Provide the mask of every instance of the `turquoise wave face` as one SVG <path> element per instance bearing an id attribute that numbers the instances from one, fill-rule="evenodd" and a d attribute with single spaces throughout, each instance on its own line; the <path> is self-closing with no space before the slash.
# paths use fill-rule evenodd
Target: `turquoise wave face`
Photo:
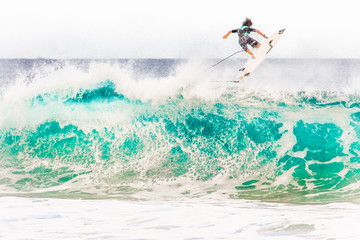
<path id="1" fill-rule="evenodd" d="M 205 195 L 217 192 L 233 198 L 284 199 L 295 196 L 302 201 L 312 195 L 311 201 L 321 196 L 352 196 L 357 193 L 356 187 L 360 177 L 360 114 L 358 107 L 360 100 L 353 96 L 348 96 L 348 101 L 339 101 L 337 96 L 319 93 L 309 97 L 302 93 L 285 97 L 286 101 L 260 98 L 253 94 L 240 93 L 230 90 L 215 100 L 203 100 L 199 98 L 185 98 L 181 93 L 159 102 L 133 99 L 118 91 L 114 83 L 109 80 L 91 87 L 67 94 L 56 92 L 39 95 L 25 101 L 25 116 L 17 115 L 25 118 L 34 114 L 42 115 L 34 125 L 26 120 L 0 129 L 0 162 L 2 173 L 0 183 L 7 193 L 28 193 L 45 192 L 61 195 L 66 194 L 120 196 L 130 198 L 142 191 L 150 193 L 155 186 L 177 184 L 181 187 L 180 196 L 198 196 L 198 184 Z M 4 114 L 11 110 L 2 108 Z"/>
<path id="2" fill-rule="evenodd" d="M 172 60 L 43 60 L 0 60 L 0 183 L 1 195 L 13 195 L 99 198 L 158 199 L 204 197 L 217 198 L 246 198 L 274 201 L 304 202 L 341 200 L 352 201 L 359 198 L 359 169 L 360 99 L 358 95 L 357 77 L 359 73 L 359 60 L 271 60 L 264 62 L 250 80 L 236 84 L 225 81 L 235 79 L 238 73 L 233 71 L 246 62 L 236 59 L 227 61 L 221 65 L 206 71 L 213 63 Z"/>

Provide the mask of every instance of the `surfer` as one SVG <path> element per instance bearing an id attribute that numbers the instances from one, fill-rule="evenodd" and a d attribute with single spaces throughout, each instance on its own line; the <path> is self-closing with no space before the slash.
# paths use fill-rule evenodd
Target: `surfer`
<path id="1" fill-rule="evenodd" d="M 255 31 L 257 33 L 261 35 L 265 38 L 267 38 L 267 36 L 259 31 L 259 30 L 252 28 L 252 23 L 251 19 L 247 18 L 246 18 L 241 28 L 230 30 L 227 34 L 223 36 L 223 39 L 225 39 L 232 33 L 237 33 L 239 37 L 239 43 L 242 48 L 249 54 L 250 54 L 252 58 L 255 58 L 252 52 L 248 49 L 247 45 L 249 45 L 253 48 L 258 48 L 260 47 L 260 43 L 254 39 L 249 36 L 250 33 Z"/>

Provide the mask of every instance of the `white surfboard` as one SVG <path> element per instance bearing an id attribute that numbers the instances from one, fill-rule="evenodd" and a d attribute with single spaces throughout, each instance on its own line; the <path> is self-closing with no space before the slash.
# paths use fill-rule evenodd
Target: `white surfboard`
<path id="1" fill-rule="evenodd" d="M 244 68 L 242 68 L 238 71 L 241 71 L 241 76 L 240 74 L 239 80 L 241 80 L 245 77 L 249 76 L 261 63 L 267 56 L 269 53 L 277 43 L 281 37 L 285 29 L 282 29 L 268 37 L 264 42 L 262 42 L 260 47 L 253 53 L 254 57 L 255 58 L 252 57 L 248 60 Z"/>

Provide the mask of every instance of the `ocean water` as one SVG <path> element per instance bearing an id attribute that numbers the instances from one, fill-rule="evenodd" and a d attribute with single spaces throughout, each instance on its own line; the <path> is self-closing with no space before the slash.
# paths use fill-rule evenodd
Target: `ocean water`
<path id="1" fill-rule="evenodd" d="M 235 84 L 239 68 L 245 63 L 245 59 L 230 59 L 210 69 L 219 60 L 151 59 L 68 60 L 34 59 L 2 59 L 0 66 L 0 239 L 108 239 L 358 239 L 360 232 L 354 224 L 360 220 L 360 60 L 348 59 L 268 59 L 247 79 Z"/>

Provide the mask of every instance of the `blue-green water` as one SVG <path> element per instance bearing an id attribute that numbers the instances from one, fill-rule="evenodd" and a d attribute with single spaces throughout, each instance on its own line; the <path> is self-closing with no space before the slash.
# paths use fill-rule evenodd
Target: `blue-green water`
<path id="1" fill-rule="evenodd" d="M 205 70 L 213 61 L 197 62 L 181 60 L 128 60 L 96 61 L 80 60 L 76 61 L 44 60 L 2 60 L 0 111 L 0 186 L 2 196 L 26 196 L 74 198 L 166 199 L 211 196 L 239 199 L 239 198 L 298 203 L 304 202 L 355 201 L 359 197 L 360 163 L 360 100 L 357 70 L 360 64 L 358 60 L 269 60 L 250 78 L 238 84 L 226 82 L 234 79 L 237 73 L 233 69 L 242 64 L 242 60 L 233 60 L 215 69 Z"/>

